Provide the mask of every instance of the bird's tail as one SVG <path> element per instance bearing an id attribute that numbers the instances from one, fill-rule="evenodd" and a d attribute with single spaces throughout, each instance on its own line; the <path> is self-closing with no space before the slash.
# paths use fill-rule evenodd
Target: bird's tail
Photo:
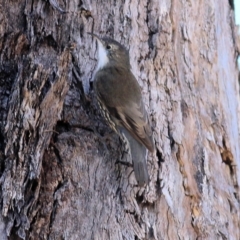
<path id="1" fill-rule="evenodd" d="M 146 152 L 147 150 L 145 146 L 144 146 L 132 137 L 130 133 L 124 128 L 122 128 L 121 131 L 122 135 L 125 137 L 128 142 L 130 150 L 133 163 L 133 167 L 135 175 L 137 181 L 139 186 L 143 186 L 143 185 L 148 183 L 149 181 L 149 177 L 147 168 L 146 157 Z"/>

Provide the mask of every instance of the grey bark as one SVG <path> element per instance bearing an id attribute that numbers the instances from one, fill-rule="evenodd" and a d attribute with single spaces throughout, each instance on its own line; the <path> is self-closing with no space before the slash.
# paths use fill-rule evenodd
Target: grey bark
<path id="1" fill-rule="evenodd" d="M 240 239 L 240 215 L 239 201 L 240 139 L 239 124 L 240 120 L 238 71 L 236 60 L 239 53 L 239 38 L 236 33 L 231 6 L 227 0 L 211 1 L 156 1 L 82 1 L 0 0 L 0 163 L 1 203 L 0 234 L 2 239 L 129 239 Z M 96 45 L 86 33 L 93 31 L 98 34 L 112 37 L 129 48 L 132 70 L 139 82 L 154 130 L 154 138 L 158 152 L 154 155 L 148 154 L 149 185 L 145 188 L 138 188 L 131 165 L 121 163 L 127 161 L 118 136 L 110 130 L 101 116 L 94 100 L 91 81 L 96 63 Z"/>

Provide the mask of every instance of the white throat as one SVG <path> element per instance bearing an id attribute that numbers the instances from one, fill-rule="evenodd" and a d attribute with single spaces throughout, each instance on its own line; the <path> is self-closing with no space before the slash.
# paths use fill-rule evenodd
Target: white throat
<path id="1" fill-rule="evenodd" d="M 108 57 L 107 56 L 107 52 L 105 48 L 101 42 L 102 41 L 97 40 L 98 42 L 98 63 L 96 71 L 97 71 L 103 68 L 109 61 Z"/>

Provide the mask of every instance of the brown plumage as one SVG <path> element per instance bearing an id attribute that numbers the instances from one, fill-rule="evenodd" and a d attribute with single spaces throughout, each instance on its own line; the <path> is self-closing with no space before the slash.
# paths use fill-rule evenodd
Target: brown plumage
<path id="1" fill-rule="evenodd" d="M 122 133 L 128 141 L 130 146 L 132 156 L 135 175 L 139 185 L 143 185 L 144 183 L 148 183 L 148 175 L 146 161 L 146 151 L 145 146 L 149 151 L 153 152 L 155 148 L 153 142 L 152 131 L 149 123 L 148 116 L 143 103 L 141 93 L 140 87 L 136 79 L 130 69 L 129 57 L 128 52 L 121 44 L 110 38 L 100 38 L 95 35 L 98 41 L 98 52 L 99 54 L 98 65 L 94 81 L 94 89 L 101 107 L 107 120 L 112 128 L 121 135 Z"/>
<path id="2" fill-rule="evenodd" d="M 94 85 L 94 89 L 101 103 L 106 107 L 110 114 L 110 116 L 115 124 L 124 126 L 131 134 L 135 139 L 145 145 L 148 150 L 152 152 L 154 151 L 154 146 L 152 136 L 152 131 L 149 125 L 147 114 L 142 101 L 140 88 L 137 81 L 133 75 L 130 70 L 124 69 L 117 69 L 114 67 L 109 67 L 98 71 L 95 77 Z M 129 79 L 124 78 L 126 71 L 130 71 L 127 75 Z"/>

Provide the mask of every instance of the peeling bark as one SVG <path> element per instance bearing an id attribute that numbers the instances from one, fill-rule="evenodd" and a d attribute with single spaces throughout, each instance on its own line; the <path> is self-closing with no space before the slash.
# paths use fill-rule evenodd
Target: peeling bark
<path id="1" fill-rule="evenodd" d="M 112 1 L 108 2 L 39 0 L 13 1 L 0 0 L 0 162 L 1 206 L 0 229 L 1 239 L 193 239 L 240 239 L 239 192 L 240 143 L 239 124 L 240 120 L 238 71 L 236 61 L 239 51 L 239 39 L 233 17 L 233 6 L 232 1 L 157 1 Z M 112 37 L 129 48 L 132 70 L 142 89 L 143 97 L 151 119 L 157 151 L 155 155 L 148 154 L 148 168 L 151 181 L 147 187 L 138 188 L 131 164 L 118 137 L 106 124 L 100 114 L 94 98 L 91 81 L 96 63 L 96 45 L 86 31 Z"/>

